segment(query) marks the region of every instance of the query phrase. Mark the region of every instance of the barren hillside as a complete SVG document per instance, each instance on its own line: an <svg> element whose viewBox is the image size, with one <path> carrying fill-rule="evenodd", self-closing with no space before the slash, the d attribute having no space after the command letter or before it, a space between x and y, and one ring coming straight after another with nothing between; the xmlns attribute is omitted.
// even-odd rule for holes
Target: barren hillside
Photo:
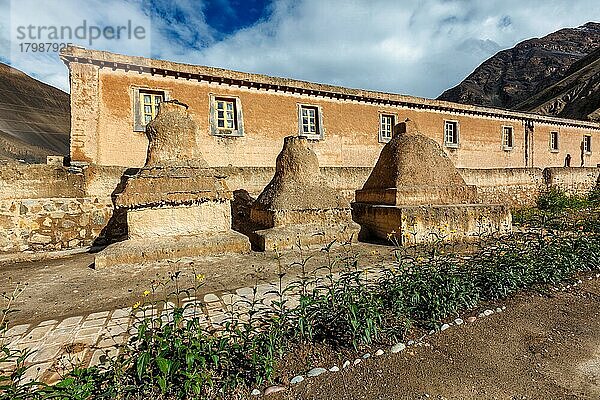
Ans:
<svg viewBox="0 0 600 400"><path fill-rule="evenodd" d="M444 92L438 99L462 103L538 112L547 115L555 115L570 118L587 119L589 114L592 118L600 107L599 100L599 73L600 23L590 22L578 28L566 28L542 37L524 41L509 49L501 51L483 63L460 84Z"/></svg>
<svg viewBox="0 0 600 400"><path fill-rule="evenodd" d="M70 114L69 95L63 91L41 82L7 65L0 63L0 160L24 160L28 162L45 162L46 155L54 154L67 155L69 146Z"/></svg>
<svg viewBox="0 0 600 400"><path fill-rule="evenodd" d="M530 111L546 115L581 119L600 120L600 48L572 65L565 77L560 81L550 86L514 107L519 110Z"/></svg>

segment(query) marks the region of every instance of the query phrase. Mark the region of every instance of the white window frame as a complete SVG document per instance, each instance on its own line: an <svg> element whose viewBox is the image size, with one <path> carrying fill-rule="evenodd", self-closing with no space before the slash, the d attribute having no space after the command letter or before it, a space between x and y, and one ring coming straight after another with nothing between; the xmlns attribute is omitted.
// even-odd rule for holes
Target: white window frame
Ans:
<svg viewBox="0 0 600 400"><path fill-rule="evenodd" d="M592 154L592 135L588 134L585 134L583 138L583 146L584 154L588 155L591 154Z"/></svg>
<svg viewBox="0 0 600 400"><path fill-rule="evenodd" d="M455 120L444 120L444 134L444 143L445 147L452 148L459 148L460 140L460 126L459 121ZM455 141L448 141L448 135L447 126L451 123L456 132L454 133L453 137L455 137Z"/></svg>
<svg viewBox="0 0 600 400"><path fill-rule="evenodd" d="M240 98L236 96L226 95L222 95L214 93L209 93L209 118L210 134L214 136L225 137L240 137L244 136L244 128L242 106ZM220 127L218 126L217 103L218 100L234 103L233 117L234 115L234 128Z"/></svg>
<svg viewBox="0 0 600 400"><path fill-rule="evenodd" d="M553 152L559 152L560 148L560 138L559 131L552 131L550 132L549 143L550 151Z"/></svg>
<svg viewBox="0 0 600 400"><path fill-rule="evenodd" d="M503 125L502 128L502 146L504 151L509 151L513 150L514 146L514 130L513 126L509 125ZM507 140L508 136L506 136L507 129L510 133L510 140Z"/></svg>
<svg viewBox="0 0 600 400"><path fill-rule="evenodd" d="M397 115L394 113L385 112L381 111L379 114L379 128L378 139L380 143L385 143L389 142L392 138L394 134L394 128L397 123ZM384 118L388 118L388 116L392 118L390 129L390 134L388 138L383 135L383 122Z"/></svg>
<svg viewBox="0 0 600 400"><path fill-rule="evenodd" d="M162 102L170 100L169 96L169 92L163 89L158 88L138 87L134 87L132 91L133 99L133 132L145 132L147 124L145 123L143 111L143 105L141 101L141 97L143 94L158 95L162 95Z"/></svg>
<svg viewBox="0 0 600 400"><path fill-rule="evenodd" d="M308 104L298 103L298 135L309 139L320 140L324 139L323 120L322 110L320 106L313 104ZM303 121L302 110L305 109L315 109L315 126L316 132L315 134L305 133L303 129Z"/></svg>

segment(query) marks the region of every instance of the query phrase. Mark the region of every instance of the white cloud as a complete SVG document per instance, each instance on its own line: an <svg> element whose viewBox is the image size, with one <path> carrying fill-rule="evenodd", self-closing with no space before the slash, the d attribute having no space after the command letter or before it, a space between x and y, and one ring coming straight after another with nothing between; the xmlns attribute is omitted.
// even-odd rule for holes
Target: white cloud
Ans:
<svg viewBox="0 0 600 400"><path fill-rule="evenodd" d="M151 27L149 18L139 4L115 0L47 0L43 2L35 0L16 0L2 2L0 6L3 17L0 24L9 31L8 39L10 47L6 48L6 36L4 36L3 55L13 66L46 82L68 91L68 70L60 60L56 51L46 51L46 44L42 51L36 43L72 43L88 47L100 48L123 53L151 56ZM109 25L115 30L119 27L127 27L120 30L121 40L112 38L116 33L108 33L108 38L102 35L97 40L92 37L101 33L96 29L103 29ZM133 30L140 26L144 31L138 31L137 39ZM35 42L36 46L27 45ZM131 29L127 28L131 22Z"/></svg>
<svg viewBox="0 0 600 400"><path fill-rule="evenodd" d="M114 25L126 18L140 21L152 15L152 53L161 58L347 86L433 97L459 82L479 64L500 49L509 47L526 38L545 35L562 27L578 26L588 21L600 19L600 9L593 0L570 2L555 0L535 0L526 2L514 0L442 0L408 1L276 0L271 6L271 13L264 19L219 41L202 14L202 3L189 0L180 0L150 9L145 1L91 0L86 2L67 0L59 3L45 2L36 7L34 13L56 21L75 23L84 17L106 25ZM22 64L17 67L66 89L67 70L55 57L49 59L39 58L39 64ZM130 54L141 54L132 42L120 43L105 41L94 47ZM185 23L169 14L168 7L178 7L178 14L186 16Z"/></svg>
<svg viewBox="0 0 600 400"><path fill-rule="evenodd" d="M202 50L192 52L178 60L248 71L342 85L433 97L459 82L483 61L501 49L510 47L527 38L544 35L563 27L580 25L590 20L600 19L600 11L594 1L582 0L574 3L552 0L523 2L515 0L468 1L464 0L388 1L330 1L306 0L299 2L282 0L275 3L272 15L267 20L233 35ZM163 54L168 58L170 51Z"/></svg>

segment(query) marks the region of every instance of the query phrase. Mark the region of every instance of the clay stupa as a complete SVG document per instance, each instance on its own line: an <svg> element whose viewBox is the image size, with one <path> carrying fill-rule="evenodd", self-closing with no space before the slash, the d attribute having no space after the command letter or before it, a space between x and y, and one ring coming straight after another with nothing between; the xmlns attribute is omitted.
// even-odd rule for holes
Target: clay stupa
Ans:
<svg viewBox="0 0 600 400"><path fill-rule="evenodd" d="M250 236L254 246L260 250L291 247L298 243L302 245L323 244L335 240L342 242L355 239L359 228L351 219L350 203L339 193L328 185L320 172L318 159L306 138L295 136L285 137L283 148L277 158L275 175L251 207L250 216L251 222L260 228Z"/></svg>
<svg viewBox="0 0 600 400"><path fill-rule="evenodd" d="M124 191L116 196L115 205L116 209L125 209L127 216L128 240L110 245L96 256L96 267L184 257L233 251L238 252L250 251L247 237L231 230L231 203L232 195L223 178L207 165L196 145L197 126L189 115L185 104L173 100L161 104L158 116L148 126L146 131L149 139L149 147L145 166L127 182Z"/></svg>
<svg viewBox="0 0 600 400"><path fill-rule="evenodd" d="M393 138L385 145L375 166L362 189L356 191L355 202L352 206L354 220L361 225L361 238L373 237L386 240L393 236L399 243L405 243L409 239L415 242L429 241L441 236L453 239L464 239L475 234L483 223L487 224L487 229L493 231L505 231L511 229L511 217L507 206L477 204L477 192L475 187L467 185L450 159L436 141L422 134L415 122L407 120L395 126Z"/></svg>

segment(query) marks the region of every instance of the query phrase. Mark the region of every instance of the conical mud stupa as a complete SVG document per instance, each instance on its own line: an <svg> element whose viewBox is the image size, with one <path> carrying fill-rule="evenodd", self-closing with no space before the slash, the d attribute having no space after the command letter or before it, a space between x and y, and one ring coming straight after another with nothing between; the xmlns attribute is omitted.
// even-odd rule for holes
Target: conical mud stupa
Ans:
<svg viewBox="0 0 600 400"><path fill-rule="evenodd" d="M272 250L276 248L289 248L298 243L302 245L323 245L332 241L345 242L356 239L359 229L358 225L352 222L350 206L348 202L340 193L328 186L321 175L316 154L310 149L306 138L291 136L285 138L283 148L277 158L275 175L253 204L250 213L251 222L260 228L250 236L254 247L259 250Z"/></svg>
<svg viewBox="0 0 600 400"><path fill-rule="evenodd" d="M116 197L115 207L127 210L128 240L110 245L96 256L95 263L96 268L115 265L227 252L244 252L250 250L250 244L247 237L231 230L231 204L232 194L222 177L217 176L217 172L208 167L206 162L196 150L196 125L187 112L187 105L174 101L161 103L159 114L147 127L147 134L150 142L145 166L127 182L124 191Z"/></svg>
<svg viewBox="0 0 600 400"><path fill-rule="evenodd" d="M511 231L511 213L506 205L477 204L476 188L467 185L451 161L437 142L421 134L414 122L407 120L395 127L394 137L385 145L371 174L362 189L356 191L355 201L352 205L354 220L361 225L360 237L366 239L389 239L393 237L398 243L409 243L433 241L440 237L455 240L466 240L474 238L483 233Z"/></svg>

